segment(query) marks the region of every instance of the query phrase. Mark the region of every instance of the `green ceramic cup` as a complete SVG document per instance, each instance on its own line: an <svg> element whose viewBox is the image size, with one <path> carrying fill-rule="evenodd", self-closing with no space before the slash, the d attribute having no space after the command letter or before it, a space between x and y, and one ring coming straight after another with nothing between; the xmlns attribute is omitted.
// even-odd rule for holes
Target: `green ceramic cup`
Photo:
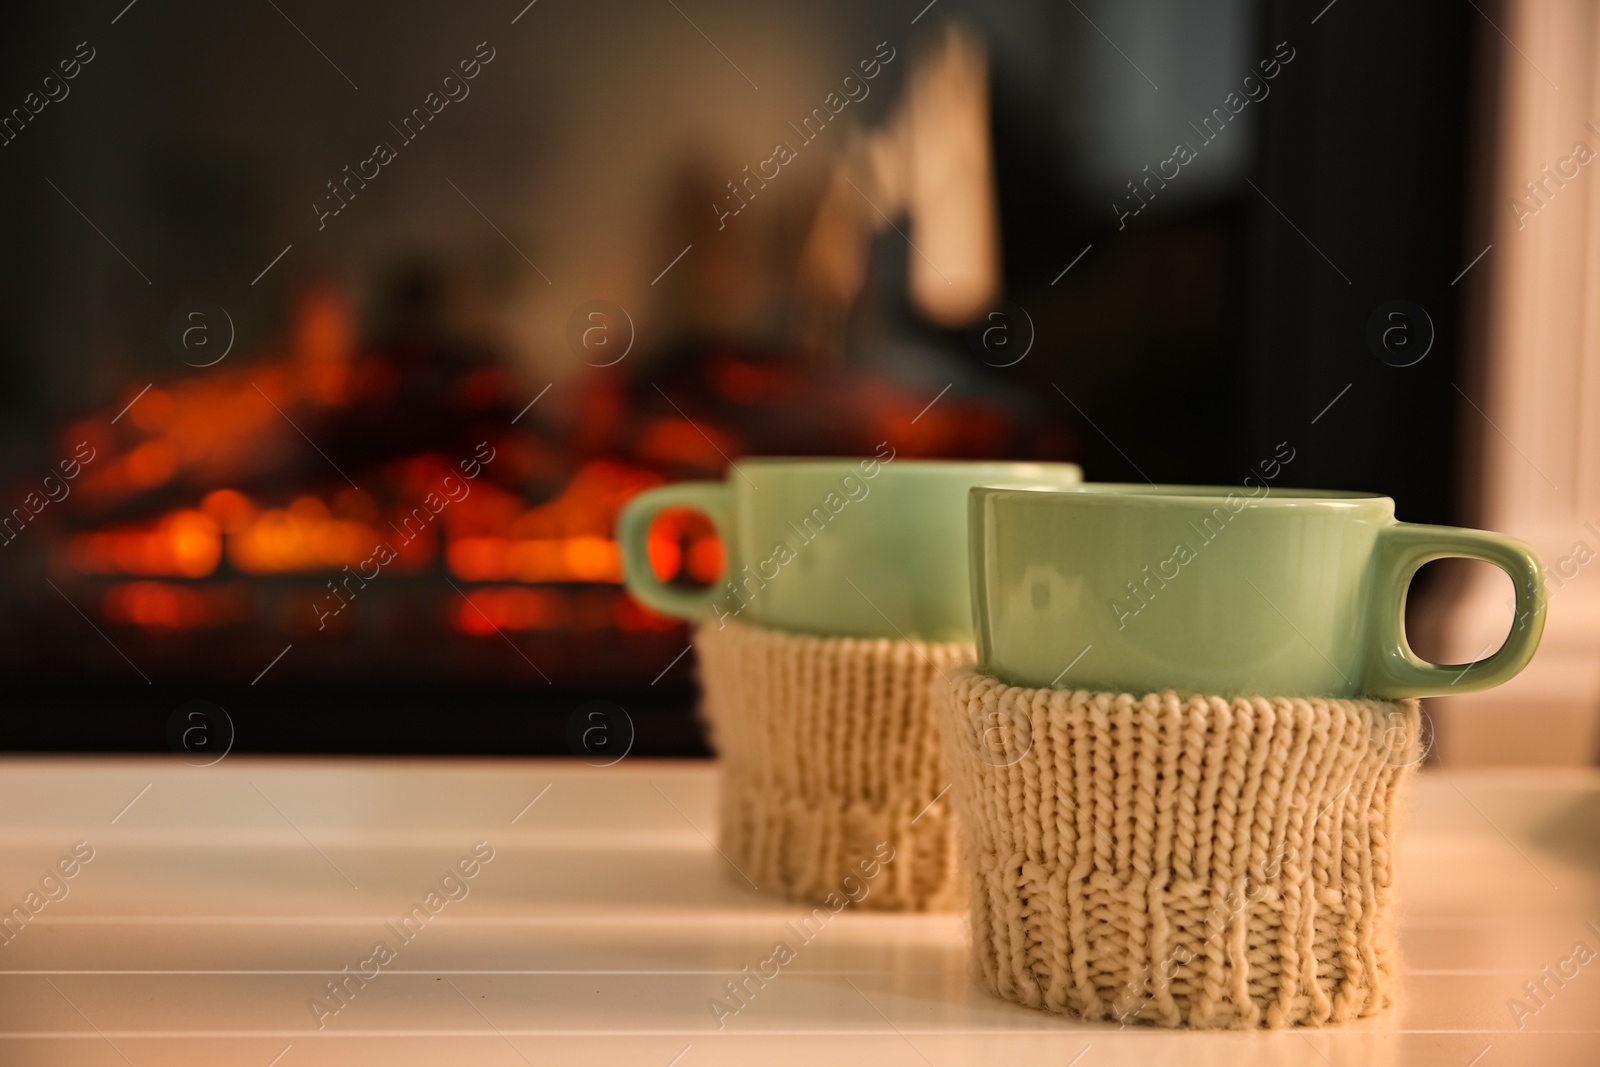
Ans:
<svg viewBox="0 0 1600 1067"><path fill-rule="evenodd" d="M979 484L1058 489L1081 482L1081 469L1071 464L941 462L895 459L892 449L883 448L870 460L753 458L740 460L723 481L679 483L644 492L627 504L617 522L626 586L639 600L658 611L687 619L733 618L788 632L855 637L901 637L945 641L973 639L966 537L968 489ZM657 513L673 507L695 508L711 518L726 552L722 578L704 590L684 590L658 582L647 558L647 532Z"/></svg>
<svg viewBox="0 0 1600 1067"><path fill-rule="evenodd" d="M1204 487L1095 484L1053 493L974 488L969 499L971 570L979 668L1016 685L1145 693L1170 689L1227 696L1242 695L1395 698L1469 692L1498 685L1516 675L1531 659L1543 630L1546 602L1540 561L1528 546L1491 532L1396 522L1391 498L1361 493ZM1482 560L1504 569L1514 583L1516 619L1501 649L1472 664L1440 665L1417 658L1405 639L1404 610L1410 580L1423 564L1446 556Z"/></svg>

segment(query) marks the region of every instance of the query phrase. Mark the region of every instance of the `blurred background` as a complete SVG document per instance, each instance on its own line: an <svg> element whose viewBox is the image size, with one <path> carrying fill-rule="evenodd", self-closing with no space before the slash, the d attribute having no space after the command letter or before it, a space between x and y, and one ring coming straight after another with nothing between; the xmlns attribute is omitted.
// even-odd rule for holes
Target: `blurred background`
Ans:
<svg viewBox="0 0 1600 1067"><path fill-rule="evenodd" d="M886 440L903 456L1077 460L1094 480L1237 483L1286 441L1294 456L1279 484L1387 492L1405 521L1490 526L1533 541L1551 568L1551 623L1535 666L1497 693L1431 703L1439 761L1592 762L1600 732L1600 494L1600 186L1587 164L1600 149L1600 14L1594 1L1379 4L1377 0L737 4L723 0L342 4L114 0L17 12L0 44L0 274L9 320L0 340L0 747L16 750L167 750L187 722L207 721L239 752L563 753L582 708L622 709L632 753L701 756L688 631L624 594L611 524L631 494L669 480L719 477L740 454L868 454ZM1489 653L1512 623L1509 582L1488 567L1429 565L1407 603L1412 642L1424 656L1463 663ZM687 514L657 527L651 553L659 574L689 584L716 580L721 551L705 522Z"/></svg>

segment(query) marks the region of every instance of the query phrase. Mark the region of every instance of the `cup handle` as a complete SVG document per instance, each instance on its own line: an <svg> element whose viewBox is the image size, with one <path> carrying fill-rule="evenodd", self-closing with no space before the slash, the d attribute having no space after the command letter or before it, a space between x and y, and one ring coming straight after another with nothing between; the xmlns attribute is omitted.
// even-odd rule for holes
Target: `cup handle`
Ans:
<svg viewBox="0 0 1600 1067"><path fill-rule="evenodd" d="M1544 627L1547 604L1541 562L1529 545L1486 531L1396 522L1379 532L1373 590L1377 612L1376 645L1366 680L1369 695L1391 698L1444 695L1482 690L1506 682L1524 669L1536 650ZM1404 609L1410 584L1417 570L1431 560L1451 557L1474 559L1499 567L1511 578L1515 591L1515 621L1501 648L1488 658L1465 664L1436 664L1417 658L1404 637Z"/></svg>
<svg viewBox="0 0 1600 1067"><path fill-rule="evenodd" d="M718 592L715 584L703 590L690 591L674 588L660 581L656 576L648 556L648 535L652 522L661 511L675 507L686 507L701 511L709 517L724 547L725 560L731 560L729 541L730 491L726 484L718 482L686 482L656 488L637 495L625 505L618 518L617 537L621 549L625 586L638 600L658 612L694 621L705 616ZM727 562L725 572L733 566Z"/></svg>

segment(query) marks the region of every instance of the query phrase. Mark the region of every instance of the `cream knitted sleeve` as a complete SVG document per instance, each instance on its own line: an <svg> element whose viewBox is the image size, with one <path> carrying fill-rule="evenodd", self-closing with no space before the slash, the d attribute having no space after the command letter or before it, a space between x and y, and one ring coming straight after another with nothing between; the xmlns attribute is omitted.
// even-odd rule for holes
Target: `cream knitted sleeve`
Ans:
<svg viewBox="0 0 1600 1067"><path fill-rule="evenodd" d="M762 890L812 902L840 889L842 879L886 841L895 855L857 906L917 910L959 907L962 894L954 823L943 791L950 781L944 770L934 712L937 685L972 657L971 645L796 635L731 622L701 624L695 639L702 674L703 712L722 765L721 847L735 866Z"/></svg>
<svg viewBox="0 0 1600 1067"><path fill-rule="evenodd" d="M1029 1006L1096 1019L1203 1028L1314 1025L1342 1022L1379 1011L1393 1000L1397 971L1393 910L1397 799L1417 758L1418 702L1113 694L1015 688L965 669L935 688L968 860L975 970L992 994Z"/></svg>

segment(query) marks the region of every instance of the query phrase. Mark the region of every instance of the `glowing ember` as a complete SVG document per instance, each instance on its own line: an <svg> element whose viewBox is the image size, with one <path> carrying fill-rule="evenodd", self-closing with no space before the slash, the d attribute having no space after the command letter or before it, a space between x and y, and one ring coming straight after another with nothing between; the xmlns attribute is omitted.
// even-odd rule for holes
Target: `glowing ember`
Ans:
<svg viewBox="0 0 1600 1067"><path fill-rule="evenodd" d="M567 539L462 538L451 543L447 551L447 563L453 574L467 581L495 581L514 580L529 583L572 582L620 583L622 577L619 548L613 540L593 536L580 536Z"/></svg>
<svg viewBox="0 0 1600 1067"><path fill-rule="evenodd" d="M361 561L380 542L393 540L389 532L404 511L385 521L371 499L358 491L343 491L331 504L314 495L302 495L285 507L262 507L238 490L218 489L205 494L198 509L181 509L142 526L122 526L74 536L69 543L69 561L80 573L199 578L213 575L224 555L232 569L247 575L326 573ZM620 549L610 535L619 509L634 493L661 480L655 474L612 461L594 461L580 468L563 492L547 503L529 508L513 495L484 482L444 517L446 566L454 577L471 582L621 584ZM695 512L672 512L652 531L650 551L657 570L667 581L683 572L702 582L713 580L722 568L722 551L709 524ZM494 601L496 614L518 629L542 628L538 620L554 618L553 600ZM405 461L402 481L413 488L449 465L430 454ZM397 564L416 571L435 557L437 545L431 534L402 548Z"/></svg>
<svg viewBox="0 0 1600 1067"><path fill-rule="evenodd" d="M118 574L204 578L216 570L222 554L221 532L216 521L202 511L181 510L164 516L150 525L121 527L73 536L68 543L68 556L75 568L85 574Z"/></svg>
<svg viewBox="0 0 1600 1067"><path fill-rule="evenodd" d="M112 584L101 599L101 613L106 620L116 624L137 626L148 629L188 629L247 620L246 599L235 587L196 587L174 582L136 581Z"/></svg>
<svg viewBox="0 0 1600 1067"><path fill-rule="evenodd" d="M258 574L332 570L361 561L384 536L378 530L364 523L332 516L326 504L316 497L302 496L287 508L263 510L228 536L228 558L231 565L243 573Z"/></svg>

